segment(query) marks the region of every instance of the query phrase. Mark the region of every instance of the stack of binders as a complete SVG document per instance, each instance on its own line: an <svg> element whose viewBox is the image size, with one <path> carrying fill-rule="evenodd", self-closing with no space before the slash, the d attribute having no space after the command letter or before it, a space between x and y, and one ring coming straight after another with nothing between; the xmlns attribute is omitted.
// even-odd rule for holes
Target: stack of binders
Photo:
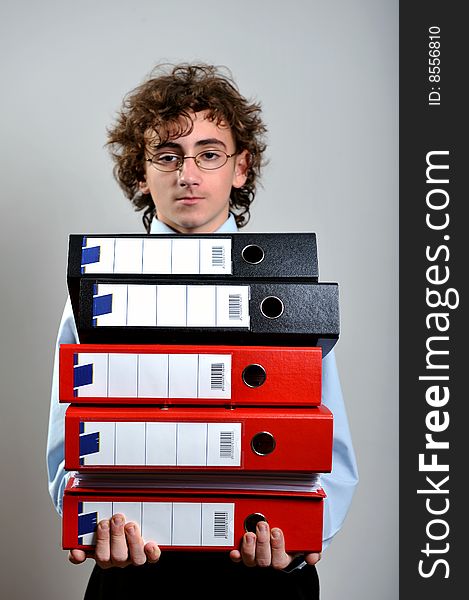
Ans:
<svg viewBox="0 0 469 600"><path fill-rule="evenodd" d="M70 236L67 281L81 344L60 346L60 401L70 403L65 416L65 468L73 472L65 490L63 506L63 548L93 548L97 523L119 512L139 525L144 539L156 541L163 550L227 550L238 548L245 531L254 531L259 519L284 530L287 552L321 552L324 492L320 487L319 474L332 470L333 415L321 402L321 359L331 350L339 336L338 285L318 282L317 246L315 233L237 234L214 235L136 235Z"/></svg>

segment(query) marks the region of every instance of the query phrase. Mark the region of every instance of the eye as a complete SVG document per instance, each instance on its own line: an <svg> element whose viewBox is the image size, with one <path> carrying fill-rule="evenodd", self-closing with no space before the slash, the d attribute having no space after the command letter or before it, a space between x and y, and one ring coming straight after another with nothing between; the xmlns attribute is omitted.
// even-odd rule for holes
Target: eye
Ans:
<svg viewBox="0 0 469 600"><path fill-rule="evenodd" d="M164 165L169 165L176 164L180 161L181 157L179 155L172 153L160 153L153 156L153 162Z"/></svg>
<svg viewBox="0 0 469 600"><path fill-rule="evenodd" d="M208 150L199 154L199 158L204 161L209 162L216 161L220 159L223 155L218 151L212 150Z"/></svg>

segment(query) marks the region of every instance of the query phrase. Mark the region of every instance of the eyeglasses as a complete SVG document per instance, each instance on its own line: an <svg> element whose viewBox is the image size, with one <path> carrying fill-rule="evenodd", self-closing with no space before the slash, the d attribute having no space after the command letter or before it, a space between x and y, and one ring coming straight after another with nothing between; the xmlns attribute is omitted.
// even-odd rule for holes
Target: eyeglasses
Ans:
<svg viewBox="0 0 469 600"><path fill-rule="evenodd" d="M236 153L230 154L220 150L205 150L193 156L182 156L179 154L168 152L160 152L145 160L151 163L158 171L169 172L176 171L182 169L185 160L189 158L193 159L198 167L203 170L215 170L221 168L227 163L228 159L236 155Z"/></svg>

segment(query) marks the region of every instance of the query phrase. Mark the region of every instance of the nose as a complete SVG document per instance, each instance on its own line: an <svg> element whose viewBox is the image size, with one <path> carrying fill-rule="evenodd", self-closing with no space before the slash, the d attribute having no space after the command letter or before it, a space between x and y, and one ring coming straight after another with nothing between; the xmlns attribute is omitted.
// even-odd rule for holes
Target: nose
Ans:
<svg viewBox="0 0 469 600"><path fill-rule="evenodd" d="M201 179L201 172L195 161L193 157L186 156L181 167L178 171L179 175L179 184L183 186L188 185L196 185L200 183Z"/></svg>

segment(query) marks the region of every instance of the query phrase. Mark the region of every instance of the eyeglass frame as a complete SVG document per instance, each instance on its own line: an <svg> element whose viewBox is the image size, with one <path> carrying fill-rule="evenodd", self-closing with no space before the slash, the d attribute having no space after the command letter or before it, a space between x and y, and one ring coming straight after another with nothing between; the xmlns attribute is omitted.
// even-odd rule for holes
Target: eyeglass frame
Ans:
<svg viewBox="0 0 469 600"><path fill-rule="evenodd" d="M157 154L154 155L150 158L145 159L146 162L150 162L154 168L161 172L175 172L181 170L184 164L184 161L189 158L193 159L198 168L203 171L208 171L217 170L221 168L226 165L229 159L237 155L239 153L236 152L229 154L222 150L216 149L212 151L226 155L226 160L222 165L212 168L201 167L197 161L197 159L200 155L210 151L206 149L198 153L194 156L185 155L180 157L177 153L167 152L161 152L161 154L171 154L179 157L178 166L175 168L170 170L164 169L159 168L153 161L153 160Z"/></svg>

